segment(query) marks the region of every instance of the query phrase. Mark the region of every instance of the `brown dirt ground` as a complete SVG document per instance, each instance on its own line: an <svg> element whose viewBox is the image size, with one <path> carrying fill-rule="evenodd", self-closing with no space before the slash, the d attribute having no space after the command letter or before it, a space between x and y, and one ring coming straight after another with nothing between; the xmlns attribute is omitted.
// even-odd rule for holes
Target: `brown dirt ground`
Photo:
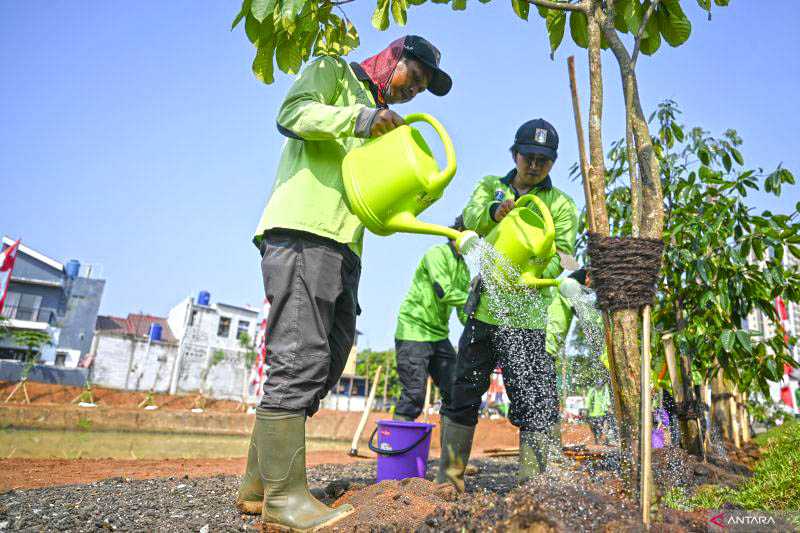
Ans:
<svg viewBox="0 0 800 533"><path fill-rule="evenodd" d="M10 490L46 487L58 485L91 483L98 480L117 477L135 479L144 479L174 477L178 478L186 476L193 478L221 475L241 475L246 465L246 458L150 460L78 459L73 460L55 459L0 459L0 493ZM318 451L307 453L307 466L314 466L324 464L347 464L366 460L350 457L340 451Z"/></svg>
<svg viewBox="0 0 800 533"><path fill-rule="evenodd" d="M28 382L26 387L32 404L55 404L68 405L74 401L85 389L77 387L32 382ZM135 408L145 398L146 394L142 392L132 392L94 386L93 391L95 403L100 405L124 408ZM192 408L195 402L196 395L174 395L155 393L152 398L161 409L180 410L187 410ZM222 412L234 412L241 408L241 402L225 400L206 399L205 409L209 411ZM0 382L0 399L5 400L15 386L15 382ZM23 396L18 392L14 399L18 401Z"/></svg>

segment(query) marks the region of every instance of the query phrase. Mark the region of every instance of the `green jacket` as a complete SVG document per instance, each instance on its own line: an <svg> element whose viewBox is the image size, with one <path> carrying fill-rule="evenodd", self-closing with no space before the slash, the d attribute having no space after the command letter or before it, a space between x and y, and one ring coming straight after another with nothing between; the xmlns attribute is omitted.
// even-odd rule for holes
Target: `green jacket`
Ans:
<svg viewBox="0 0 800 533"><path fill-rule="evenodd" d="M415 272L411 286L400 308L395 336L399 340L430 342L447 339L449 334L449 319L454 306L462 323L466 321L463 308L469 294L470 274L465 261L450 244L442 244L430 248L423 257Z"/></svg>
<svg viewBox="0 0 800 533"><path fill-rule="evenodd" d="M588 416L594 418L606 415L609 409L610 403L610 394L608 386L605 385L599 388L595 387L590 388L587 394L587 406Z"/></svg>
<svg viewBox="0 0 800 533"><path fill-rule="evenodd" d="M254 241L258 247L263 231L274 228L281 228L305 231L347 244L360 256L362 247L364 227L347 203L341 172L342 161L346 153L364 143L369 133L367 125L376 105L368 81L354 72L353 68L342 59L325 56L309 64L292 85L280 108L277 119L279 131L288 137L284 145L272 191L255 232Z"/></svg>
<svg viewBox="0 0 800 533"><path fill-rule="evenodd" d="M546 349L548 353L554 356L558 354L563 347L573 319L573 309L567 301L558 291L554 291L553 299L548 308L548 321L546 329Z"/></svg>
<svg viewBox="0 0 800 533"><path fill-rule="evenodd" d="M520 196L510 183L517 172L515 168L504 177L491 175L483 178L476 188L463 212L464 225L485 237L497 224L490 216L493 204L499 203L496 194L501 191L504 200L509 199L516 200ZM552 185L549 175L545 180L530 191L542 200L550 210L554 221L556 250L572 256L575 246L578 212L573 200L563 192ZM509 327L525 329L544 329L546 321L546 310L553 298L554 291L550 288L539 291L543 300L544 309L534 306L519 308L520 299L508 294L508 302L498 302L502 308L516 309L517 311L510 319ZM480 301L475 312L475 318L483 322L497 325L501 320L491 312L486 290L481 293ZM563 269L560 264L560 258L556 254L543 272L544 278L556 278Z"/></svg>

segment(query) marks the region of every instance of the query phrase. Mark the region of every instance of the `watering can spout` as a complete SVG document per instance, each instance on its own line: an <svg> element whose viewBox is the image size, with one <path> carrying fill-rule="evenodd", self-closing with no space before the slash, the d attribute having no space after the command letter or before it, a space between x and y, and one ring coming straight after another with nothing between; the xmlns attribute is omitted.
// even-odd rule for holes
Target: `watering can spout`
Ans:
<svg viewBox="0 0 800 533"><path fill-rule="evenodd" d="M410 233L435 235L442 236L455 241L457 250L463 254L473 247L478 240L478 235L473 231L459 231L449 227L441 225L428 223L420 221L410 212L404 211L396 214L390 219L387 225L390 230L399 232Z"/></svg>

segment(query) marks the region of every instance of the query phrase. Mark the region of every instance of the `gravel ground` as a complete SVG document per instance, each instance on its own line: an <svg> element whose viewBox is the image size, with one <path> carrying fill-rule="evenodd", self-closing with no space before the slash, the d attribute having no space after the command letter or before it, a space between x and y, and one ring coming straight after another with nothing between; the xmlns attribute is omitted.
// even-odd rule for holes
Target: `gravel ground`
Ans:
<svg viewBox="0 0 800 533"><path fill-rule="evenodd" d="M139 480L115 478L89 484L14 491L0 494L0 530L67 530L71 531L122 530L195 531L231 531L258 530L259 518L242 515L232 506L238 485L237 476L218 476L209 478L174 478ZM478 460L470 463L478 466L478 473L467 477L468 494L430 516L418 516L419 528L424 531L484 531L491 530L520 531L639 531L637 507L621 497L619 480L613 472L613 465L596 464L591 468L581 466L535 480L521 487L516 484L516 458ZM374 482L375 464L363 462L349 465L322 465L308 469L311 490L329 504L340 497L357 497L357 490ZM692 530L701 525L696 516L670 511L665 516L664 530L676 531ZM357 526L356 531L391 531L390 524L379 524L372 520ZM691 471L677 468L659 480L673 483ZM428 480L436 474L436 465L430 464ZM412 495L423 489L434 491L421 486Z"/></svg>

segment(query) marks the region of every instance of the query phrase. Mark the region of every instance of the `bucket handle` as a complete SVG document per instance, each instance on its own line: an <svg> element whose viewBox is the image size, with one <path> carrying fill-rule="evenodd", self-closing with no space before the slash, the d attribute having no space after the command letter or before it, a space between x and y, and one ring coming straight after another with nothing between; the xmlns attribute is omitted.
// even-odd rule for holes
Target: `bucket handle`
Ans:
<svg viewBox="0 0 800 533"><path fill-rule="evenodd" d="M554 223L550 211L542 200L534 194L527 194L520 197L515 203L515 208L526 207L533 203L536 205L542 216L545 232L554 235L555 233Z"/></svg>
<svg viewBox="0 0 800 533"><path fill-rule="evenodd" d="M445 168L439 171L433 179L433 188L444 188L449 182L455 174L457 167L455 151L452 141L447 132L441 123L431 115L423 113L408 114L404 119L407 124L420 121L426 122L431 125L440 138L443 144L447 162Z"/></svg>
<svg viewBox="0 0 800 533"><path fill-rule="evenodd" d="M406 448L399 450L383 450L377 447L373 444L374 438L379 428L377 425L371 435L368 442L368 446L370 450L380 455L387 456L397 456L409 452L420 444L430 435L432 428L428 428L416 442Z"/></svg>

